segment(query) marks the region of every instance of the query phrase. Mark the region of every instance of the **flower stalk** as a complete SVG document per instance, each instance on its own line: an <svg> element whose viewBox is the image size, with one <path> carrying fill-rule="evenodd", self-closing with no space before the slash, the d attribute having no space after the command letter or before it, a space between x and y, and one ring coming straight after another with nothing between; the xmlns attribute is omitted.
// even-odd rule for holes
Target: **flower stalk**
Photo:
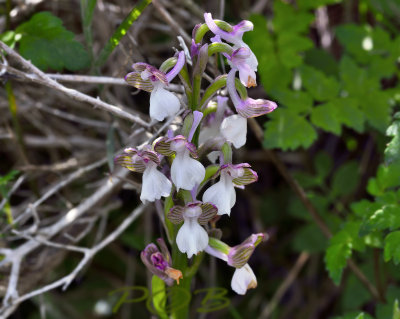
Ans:
<svg viewBox="0 0 400 319"><path fill-rule="evenodd" d="M141 148L127 148L115 159L116 163L136 173L142 174L142 189L140 197L142 201L159 201L164 197L164 228L172 250L172 257L163 240L158 240L159 247L150 243L142 253L142 259L149 271L164 281L166 285L178 285L190 294L192 278L196 275L206 252L211 256L225 260L228 266L235 268L231 284L232 290L241 295L257 285L257 281L248 261L255 248L264 238L264 234L254 234L238 245L231 247L220 240L221 231L216 228L219 218L228 218L236 202L236 191L258 180L258 176L248 163L233 164L233 150L246 145L247 119L272 112L277 106L273 101L248 98L247 88L256 85L257 58L242 39L244 32L252 31L253 25L247 20L233 26L224 21L213 20L211 14L205 13L205 23L194 27L190 52L193 65L190 73L183 50L167 60L158 68L142 62L132 64L133 71L126 76L126 81L133 86L150 94L150 117L157 122L176 116L183 105L185 109L182 127L169 130L168 134ZM231 69L228 73L217 76L202 93L202 80L209 60L219 53L226 59ZM179 98L168 90L168 86L178 76L186 93ZM189 311L188 306L173 310L170 318L187 318ZM175 291L170 297L174 304L179 304L180 294ZM210 43L203 43L204 35L210 31L213 35ZM225 87L230 97L221 96Z"/></svg>

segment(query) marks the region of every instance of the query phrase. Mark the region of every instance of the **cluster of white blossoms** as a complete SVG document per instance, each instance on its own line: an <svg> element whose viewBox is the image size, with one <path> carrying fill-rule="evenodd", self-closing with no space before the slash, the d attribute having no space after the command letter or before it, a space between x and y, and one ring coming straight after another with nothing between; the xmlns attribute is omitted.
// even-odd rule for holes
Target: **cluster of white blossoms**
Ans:
<svg viewBox="0 0 400 319"><path fill-rule="evenodd" d="M134 71L126 75L126 81L136 88L150 92L150 116L153 120L160 121L175 116L183 106L186 110L182 129L176 132L169 131L167 136L159 138L155 142L140 149L128 148L115 159L117 163L134 172L142 173L142 186L140 198L142 202L159 200L163 197L169 198L174 204L166 213L166 218L179 227L173 239L179 250L189 258L203 251L223 260L236 269L232 279L232 289L239 294L245 294L247 289L256 287L257 282L253 272L247 262L255 248L264 238L264 234L254 234L238 246L230 247L218 239L209 235L211 220L214 228L217 215L229 215L236 201L236 188L242 188L258 180L257 174L248 163L232 164L232 146L237 149L245 145L247 130L247 118L259 116L273 111L277 106L273 101L248 98L246 88L256 85L257 58L242 38L244 32L254 29L250 21L243 21L233 27L224 21L213 20L210 13L204 13L205 24L195 25L191 48L192 71L190 77L184 51L179 52L172 58L165 61L159 69L145 63L136 63L132 66ZM171 267L172 261L165 244L162 240L162 254L154 244L149 244L142 253L142 258L148 269L171 286L173 279L178 280L183 277L180 271ZM231 69L228 74L219 76L201 93L201 81L209 57L218 53L224 54ZM181 80L185 93L180 102L176 95L168 90L168 84L178 75ZM222 87L226 88L237 115L229 107L229 99L220 95ZM213 34L209 43L203 43L204 36L210 30ZM238 71L239 79L235 78Z"/></svg>

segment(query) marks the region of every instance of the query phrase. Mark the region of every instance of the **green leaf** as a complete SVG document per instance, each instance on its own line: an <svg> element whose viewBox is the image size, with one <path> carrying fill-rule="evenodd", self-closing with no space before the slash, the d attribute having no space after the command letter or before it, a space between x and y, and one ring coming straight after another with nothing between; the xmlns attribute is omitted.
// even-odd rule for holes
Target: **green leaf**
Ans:
<svg viewBox="0 0 400 319"><path fill-rule="evenodd" d="M368 49L373 47L373 41L369 31L366 26L361 26L353 24L343 24L335 28L336 35L341 45L345 47L346 51L352 55L357 61L361 63L365 63L369 61L370 55Z"/></svg>
<svg viewBox="0 0 400 319"><path fill-rule="evenodd" d="M5 185L14 179L20 172L17 170L11 170L10 172L3 176L0 175L0 185Z"/></svg>
<svg viewBox="0 0 400 319"><path fill-rule="evenodd" d="M375 211L365 222L363 226L363 230L368 231L377 231L387 229L391 230L396 229L400 227L400 205L384 205L383 207Z"/></svg>
<svg viewBox="0 0 400 319"><path fill-rule="evenodd" d="M267 92L275 90L279 90L286 89L292 80L292 71L287 67L282 64L275 55L265 55L257 56L259 59L258 73L260 74L261 82L264 88Z"/></svg>
<svg viewBox="0 0 400 319"><path fill-rule="evenodd" d="M293 249L298 252L306 251L310 253L316 253L323 252L326 248L328 244L328 240L326 238L318 228L315 224L310 224L300 228L295 235L295 239L293 242Z"/></svg>
<svg viewBox="0 0 400 319"><path fill-rule="evenodd" d="M394 302L393 307L393 314L392 318L395 319L400 319L400 313L399 302L397 298Z"/></svg>
<svg viewBox="0 0 400 319"><path fill-rule="evenodd" d="M284 33L300 33L308 31L308 27L314 19L314 15L307 12L296 10L290 4L286 3L281 0L275 0L273 7L274 15L275 15L273 20L274 30L277 34Z"/></svg>
<svg viewBox="0 0 400 319"><path fill-rule="evenodd" d="M266 123L266 128L264 136L264 146L268 148L281 148L282 150L295 149L299 147L308 148L314 141L317 137L316 131L308 122L304 117L284 109L279 109L279 110L271 114L271 120Z"/></svg>
<svg viewBox="0 0 400 319"><path fill-rule="evenodd" d="M362 133L364 129L364 125L365 119L364 113L359 109L357 100L353 98L338 98L330 101L334 106L336 110L336 114L338 121L350 128L355 130L360 133Z"/></svg>
<svg viewBox="0 0 400 319"><path fill-rule="evenodd" d="M262 15L258 14L252 14L249 19L253 23L254 27L253 32L244 32L244 40L249 46L258 59L263 56L267 56L274 55L274 42L272 37L267 27L267 22L266 18Z"/></svg>
<svg viewBox="0 0 400 319"><path fill-rule="evenodd" d="M396 286L390 285L386 291L386 304L379 303L376 308L376 315L377 319L382 319L393 318L393 306L400 295L400 288Z"/></svg>
<svg viewBox="0 0 400 319"><path fill-rule="evenodd" d="M396 113L394 117L396 119L388 128L386 132L387 137L388 136L393 136L392 140L388 143L384 153L385 155L385 160L388 164L399 161L400 159L400 113Z"/></svg>
<svg viewBox="0 0 400 319"><path fill-rule="evenodd" d="M387 262L393 259L393 261L397 266L400 262L400 231L395 231L390 233L385 237L384 246L384 260Z"/></svg>
<svg viewBox="0 0 400 319"><path fill-rule="evenodd" d="M319 7L333 4L337 4L342 2L342 0L298 0L297 3L300 9L304 10L305 9L315 9Z"/></svg>
<svg viewBox="0 0 400 319"><path fill-rule="evenodd" d="M328 77L323 73L309 66L303 65L299 69L302 80L302 83L309 93L313 96L315 100L322 102L330 100L334 98L338 95L339 91L339 83L332 77Z"/></svg>
<svg viewBox="0 0 400 319"><path fill-rule="evenodd" d="M346 284L343 291L341 301L342 308L345 310L351 310L360 308L363 304L370 300L370 294L365 288L361 282L352 274L347 278Z"/></svg>
<svg viewBox="0 0 400 319"><path fill-rule="evenodd" d="M6 45L12 48L14 48L15 44L17 40L17 34L13 31L7 31L1 34L0 35L0 41L4 42Z"/></svg>
<svg viewBox="0 0 400 319"><path fill-rule="evenodd" d="M353 311L351 312L345 314L345 315L339 317L335 317L331 319L374 319L373 317L366 313L357 311Z"/></svg>
<svg viewBox="0 0 400 319"><path fill-rule="evenodd" d="M322 104L314 108L311 113L311 122L315 125L319 127L328 132L333 133L340 136L341 130L341 124L338 118L338 112L334 104L327 102L329 103Z"/></svg>
<svg viewBox="0 0 400 319"><path fill-rule="evenodd" d="M317 174L322 180L326 178L329 174L330 173L333 166L333 160L331 156L326 153L322 151L316 155L315 160L315 167Z"/></svg>
<svg viewBox="0 0 400 319"><path fill-rule="evenodd" d="M274 90L270 91L271 96L280 103L278 105L283 105L287 107L291 112L296 113L308 113L312 108L313 104L313 100L311 96L307 92L299 91L295 91L287 89L281 89L279 90Z"/></svg>
<svg viewBox="0 0 400 319"><path fill-rule="evenodd" d="M400 4L398 0L369 0L368 2L373 8L386 16L395 18L399 16L400 16Z"/></svg>
<svg viewBox="0 0 400 319"><path fill-rule="evenodd" d="M303 57L299 54L313 47L313 43L308 37L298 35L293 33L286 32L278 35L277 42L278 50L278 54L279 58L283 65L290 69L301 65L303 61Z"/></svg>
<svg viewBox="0 0 400 319"><path fill-rule="evenodd" d="M347 259L351 257L353 249L360 251L364 250L365 246L364 242L358 235L360 227L360 222L347 222L342 230L337 233L331 238L329 246L325 254L325 264L331 278L336 285L340 283L342 275L343 270L347 263Z"/></svg>
<svg viewBox="0 0 400 319"><path fill-rule="evenodd" d="M328 76L333 76L338 77L338 64L337 60L333 56L333 55L326 51L318 48L313 48L306 51L304 58L304 63L314 68L323 72Z"/></svg>
<svg viewBox="0 0 400 319"><path fill-rule="evenodd" d="M327 269L331 278L336 285L339 285L341 280L343 270L347 263L347 259L351 257L352 251L350 243L343 242L345 243L331 244L326 251L325 258L324 260L326 265L326 269Z"/></svg>
<svg viewBox="0 0 400 319"><path fill-rule="evenodd" d="M358 163L353 161L349 161L339 167L332 179L332 197L348 195L354 192L359 182Z"/></svg>
<svg viewBox="0 0 400 319"><path fill-rule="evenodd" d="M374 91L371 87L371 91L367 92L363 96L359 97L360 105L361 109L363 110L366 117L370 124L381 132L385 132L386 129L389 124L390 118L391 106L389 102L389 96L387 92L381 91Z"/></svg>
<svg viewBox="0 0 400 319"><path fill-rule="evenodd" d="M166 309L167 296L165 286L165 282L160 278L154 275L153 274L151 283L152 291L152 300L154 308L159 316L163 319L169 319Z"/></svg>
<svg viewBox="0 0 400 319"><path fill-rule="evenodd" d="M395 187L400 185L400 161L387 166L383 165L379 165L376 178L371 178L368 182L367 189L370 194L376 196L382 196L388 188Z"/></svg>
<svg viewBox="0 0 400 319"><path fill-rule="evenodd" d="M344 89L349 93L350 97L363 98L366 94L370 92L379 90L380 86L379 79L369 77L366 70L357 66L357 65L349 56L344 56L341 60L339 66L340 77L344 85ZM373 105L375 105L370 101L368 102Z"/></svg>
<svg viewBox="0 0 400 319"><path fill-rule="evenodd" d="M41 12L34 15L29 21L22 24L15 30L21 36L19 50L21 55L25 58L30 60L38 67L43 70L47 70L49 68L60 71L64 68L74 71L87 67L89 63L89 57L82 44L74 40L74 34L68 31L64 28L60 19L48 12Z"/></svg>

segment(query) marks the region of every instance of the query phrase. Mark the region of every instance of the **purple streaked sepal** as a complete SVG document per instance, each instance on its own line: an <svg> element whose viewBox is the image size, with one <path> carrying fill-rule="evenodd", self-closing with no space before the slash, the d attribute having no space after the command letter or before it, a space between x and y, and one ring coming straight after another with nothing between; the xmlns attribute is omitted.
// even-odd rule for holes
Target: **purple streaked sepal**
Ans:
<svg viewBox="0 0 400 319"><path fill-rule="evenodd" d="M232 177L232 182L237 186L244 186L256 182L258 179L258 175L255 171L251 169L251 165L247 163L242 163L238 164L227 164L221 165L220 169L217 172L213 177L214 178L221 174L221 172L225 172L227 174Z"/></svg>
<svg viewBox="0 0 400 319"><path fill-rule="evenodd" d="M170 156L176 154L176 150L170 147L173 143L181 141L186 143L185 144L186 148L189 150L190 154L193 158L198 158L197 151L195 145L187 141L186 137L182 135L178 135L172 138L168 137L162 137L156 140L154 146L155 151L161 154L166 156Z"/></svg>
<svg viewBox="0 0 400 319"><path fill-rule="evenodd" d="M140 73L144 81L148 79L152 81L152 82L159 81L165 84L165 85L169 84L165 73L159 70L155 67L146 63L140 62L133 64L132 67L135 71Z"/></svg>
<svg viewBox="0 0 400 319"><path fill-rule="evenodd" d="M157 153L153 151L149 150L138 150L134 148L126 148L123 153L115 157L114 162L132 171L142 173L146 168L147 164L151 161L158 165L160 164L160 159Z"/></svg>
<svg viewBox="0 0 400 319"><path fill-rule="evenodd" d="M273 111L277 108L277 104L272 101L261 99L253 99L248 97L244 100L241 99L235 87L235 79L236 69L232 69L228 74L227 79L227 88L230 96L235 107L237 112L243 117L250 118L260 116L269 113Z"/></svg>
<svg viewBox="0 0 400 319"><path fill-rule="evenodd" d="M231 266L237 268L241 268L247 263L254 251L258 244L264 240L265 236L262 232L257 234L253 234L249 237L242 243L238 245L231 248L228 254L227 259L227 263Z"/></svg>
<svg viewBox="0 0 400 319"><path fill-rule="evenodd" d="M186 209L197 207L201 207L201 214L197 218L198 223L201 225L207 224L210 220L214 218L217 213L217 207L210 203L204 203L199 201L195 201L187 204L186 206L181 206L177 205L171 208L167 216L170 221L175 224L179 224L184 221L184 214Z"/></svg>

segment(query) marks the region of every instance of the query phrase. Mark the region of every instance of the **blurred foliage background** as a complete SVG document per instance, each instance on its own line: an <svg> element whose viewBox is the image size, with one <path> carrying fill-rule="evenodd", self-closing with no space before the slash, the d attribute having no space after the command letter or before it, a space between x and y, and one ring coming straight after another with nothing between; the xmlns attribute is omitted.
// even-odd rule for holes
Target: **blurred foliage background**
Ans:
<svg viewBox="0 0 400 319"><path fill-rule="evenodd" d="M234 245L256 232L266 232L270 239L257 248L250 262L258 280L258 286L242 297L229 290L233 271L222 262L206 257L195 283L195 288L227 287L230 306L218 311L202 314L195 312L205 295L193 295L191 318L312 318L381 319L400 318L400 311L396 300L400 299L400 154L399 72L400 56L400 0L313 0L195 1L189 0L157 1L148 5L150 1L106 0L1 1L0 39L45 72L75 75L94 75L121 78L129 71L132 63L142 61L158 66L173 53L172 47L180 48L176 36L183 31L190 35L195 24L203 22L203 11L234 24L245 18L254 22L254 31L246 33L244 39L259 59L258 86L248 93L255 98L268 98L277 102L280 107L268 116L256 119L265 131L249 130L247 145L235 153L236 162L249 162L259 175L259 181L238 192L238 199L230 218L222 218L218 223L226 243ZM112 159L117 150L134 141L131 124L104 111L85 106L37 84L20 82L17 75L9 69L1 73L0 164L0 182L2 237L0 246L18 245L18 239L9 241L7 227L26 205L38 198L55 182L80 168L104 158L105 162L78 178L45 202L38 213L43 220L58 219L60 213L78 204L98 186L99 180L114 170ZM155 209L150 208L117 239L97 254L66 291L53 290L23 303L10 318L147 318L151 316L144 301L123 304L115 314L110 311L122 294L111 291L130 286L147 286L150 279L138 256L145 245L163 233ZM90 212L88 217L96 216L89 231L81 238L80 245L88 247L117 227L140 202L133 188L123 187ZM148 112L148 95L123 85L83 83L77 81L66 85L115 105L122 105L136 114ZM82 254L57 252L51 261L34 270L29 265L24 268L22 281L28 281L34 271L37 278L27 285L29 290L69 274L80 260ZM25 177L18 190L9 195L12 186L21 176ZM3 296L7 277L4 269L1 281ZM138 176L130 174L131 184L139 181ZM70 231L76 234L81 231L76 227Z"/></svg>

